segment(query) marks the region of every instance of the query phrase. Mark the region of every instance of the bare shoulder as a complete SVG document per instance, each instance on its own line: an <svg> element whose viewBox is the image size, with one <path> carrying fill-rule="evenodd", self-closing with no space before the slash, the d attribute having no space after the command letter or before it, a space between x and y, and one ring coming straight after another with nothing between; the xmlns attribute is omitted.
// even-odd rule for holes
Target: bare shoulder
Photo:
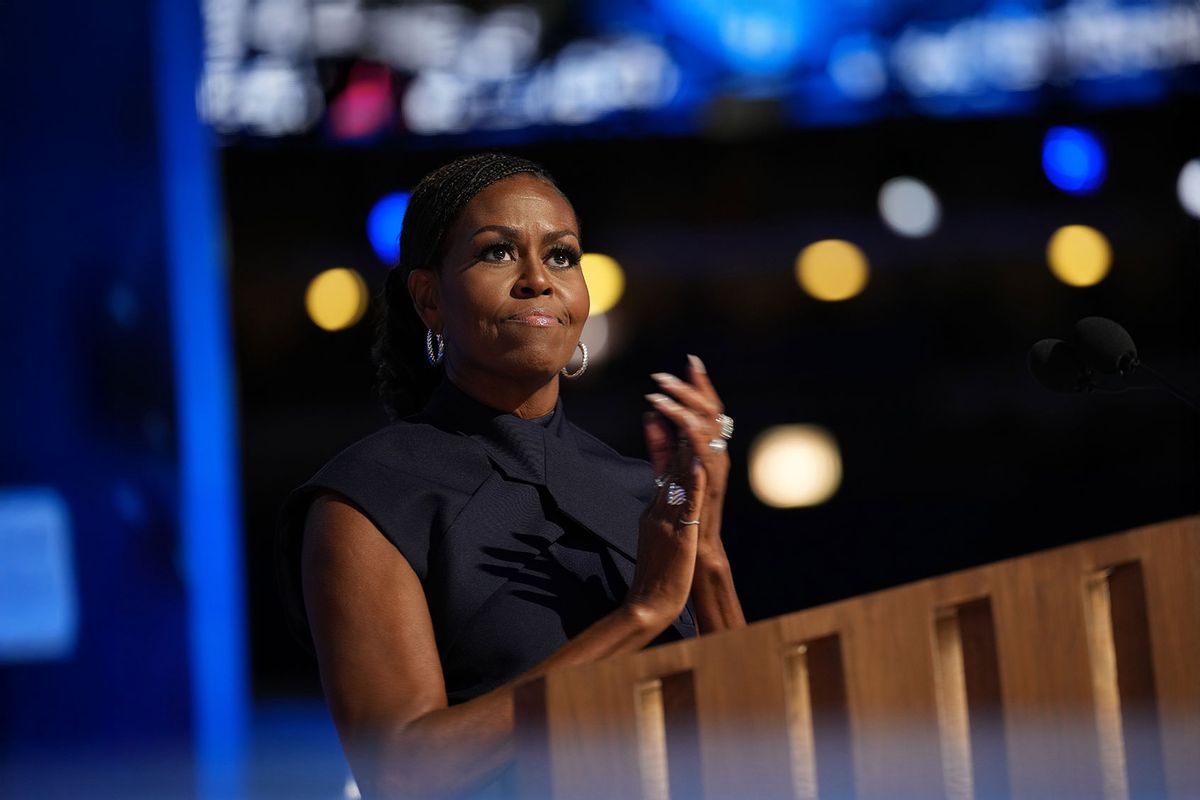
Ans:
<svg viewBox="0 0 1200 800"><path fill-rule="evenodd" d="M331 578L336 576L337 569L345 566L370 567L373 562L358 563L364 555L375 555L383 562L376 565L381 568L400 568L400 564L391 562L391 555L401 556L369 518L350 501L332 492L322 492L311 502L305 522L303 554L303 565L307 583L307 575L314 571Z"/></svg>
<svg viewBox="0 0 1200 800"><path fill-rule="evenodd" d="M343 739L365 734L382 727L406 722L446 704L446 693L431 619L421 581L408 562L367 516L346 499L330 492L315 498L306 517L301 562L303 594L326 696Z"/></svg>

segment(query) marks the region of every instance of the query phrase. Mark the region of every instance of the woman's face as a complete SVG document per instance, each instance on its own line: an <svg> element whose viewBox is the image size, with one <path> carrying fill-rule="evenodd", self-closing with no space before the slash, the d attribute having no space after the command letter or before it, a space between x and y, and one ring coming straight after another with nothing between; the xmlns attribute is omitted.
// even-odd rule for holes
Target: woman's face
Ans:
<svg viewBox="0 0 1200 800"><path fill-rule="evenodd" d="M465 206L446 235L445 254L440 271L428 275L432 314L422 314L427 324L445 337L447 369L455 380L550 380L572 355L589 312L589 296L579 263L581 249L577 222L572 207L554 187L532 175L520 174L499 181L482 190Z"/></svg>

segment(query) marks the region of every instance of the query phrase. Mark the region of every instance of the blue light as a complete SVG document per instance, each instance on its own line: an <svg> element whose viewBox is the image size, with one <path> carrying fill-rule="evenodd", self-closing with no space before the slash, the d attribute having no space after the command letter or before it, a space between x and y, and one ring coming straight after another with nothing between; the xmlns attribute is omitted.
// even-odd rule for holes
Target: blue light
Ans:
<svg viewBox="0 0 1200 800"><path fill-rule="evenodd" d="M245 795L244 775L250 702L243 574L237 416L227 274L221 249L219 202L212 134L197 118L194 96L202 61L203 32L199 4L156 0L153 44L157 79L157 111L178 424L180 533L188 602L192 705L197 788L194 795L200 800L238 800Z"/></svg>
<svg viewBox="0 0 1200 800"><path fill-rule="evenodd" d="M1043 146L1042 160L1044 172L1049 180L1058 188L1073 194L1088 194L1099 188L1106 176L1106 155L1098 139L1090 132L1080 128L1064 127L1054 127L1047 132Z"/></svg>
<svg viewBox="0 0 1200 800"><path fill-rule="evenodd" d="M389 266L393 266L397 263L399 255L399 237L410 196L408 192L395 192L382 197L374 206L367 217L367 231L370 242L379 258Z"/></svg>
<svg viewBox="0 0 1200 800"><path fill-rule="evenodd" d="M813 11L821 5L793 0L742 0L736 4L717 0L654 0L655 8L675 31L701 52L708 52L723 60L727 66L743 76L762 77L781 75L794 66L808 45L819 36L817 28L822 19Z"/></svg>
<svg viewBox="0 0 1200 800"><path fill-rule="evenodd" d="M72 562L72 529L69 509L62 495L52 487L0 487L0 551L5 555L0 561L0 664L47 659L64 659L72 654L76 646L78 623L78 590Z"/></svg>

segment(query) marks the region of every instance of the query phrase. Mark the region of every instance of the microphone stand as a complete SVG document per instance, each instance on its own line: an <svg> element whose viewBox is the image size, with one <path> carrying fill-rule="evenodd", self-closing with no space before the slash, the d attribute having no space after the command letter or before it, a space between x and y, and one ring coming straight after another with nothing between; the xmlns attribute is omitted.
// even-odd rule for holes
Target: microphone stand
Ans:
<svg viewBox="0 0 1200 800"><path fill-rule="evenodd" d="M1189 393L1143 362L1135 361L1130 372L1134 369L1139 369L1150 375L1155 381L1177 398L1197 411L1200 411L1200 400Z"/></svg>

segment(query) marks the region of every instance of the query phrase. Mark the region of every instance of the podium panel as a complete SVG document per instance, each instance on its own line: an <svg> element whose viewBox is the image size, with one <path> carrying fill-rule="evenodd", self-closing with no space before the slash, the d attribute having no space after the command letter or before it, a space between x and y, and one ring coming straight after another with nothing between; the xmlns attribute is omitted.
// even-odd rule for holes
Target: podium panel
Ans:
<svg viewBox="0 0 1200 800"><path fill-rule="evenodd" d="M1200 796L1200 517L1190 517L975 568L596 663L554 671L519 687L516 706L521 784L526 798L641 798L651 800L910 798L961 800L1004 798L1188 798Z"/></svg>

